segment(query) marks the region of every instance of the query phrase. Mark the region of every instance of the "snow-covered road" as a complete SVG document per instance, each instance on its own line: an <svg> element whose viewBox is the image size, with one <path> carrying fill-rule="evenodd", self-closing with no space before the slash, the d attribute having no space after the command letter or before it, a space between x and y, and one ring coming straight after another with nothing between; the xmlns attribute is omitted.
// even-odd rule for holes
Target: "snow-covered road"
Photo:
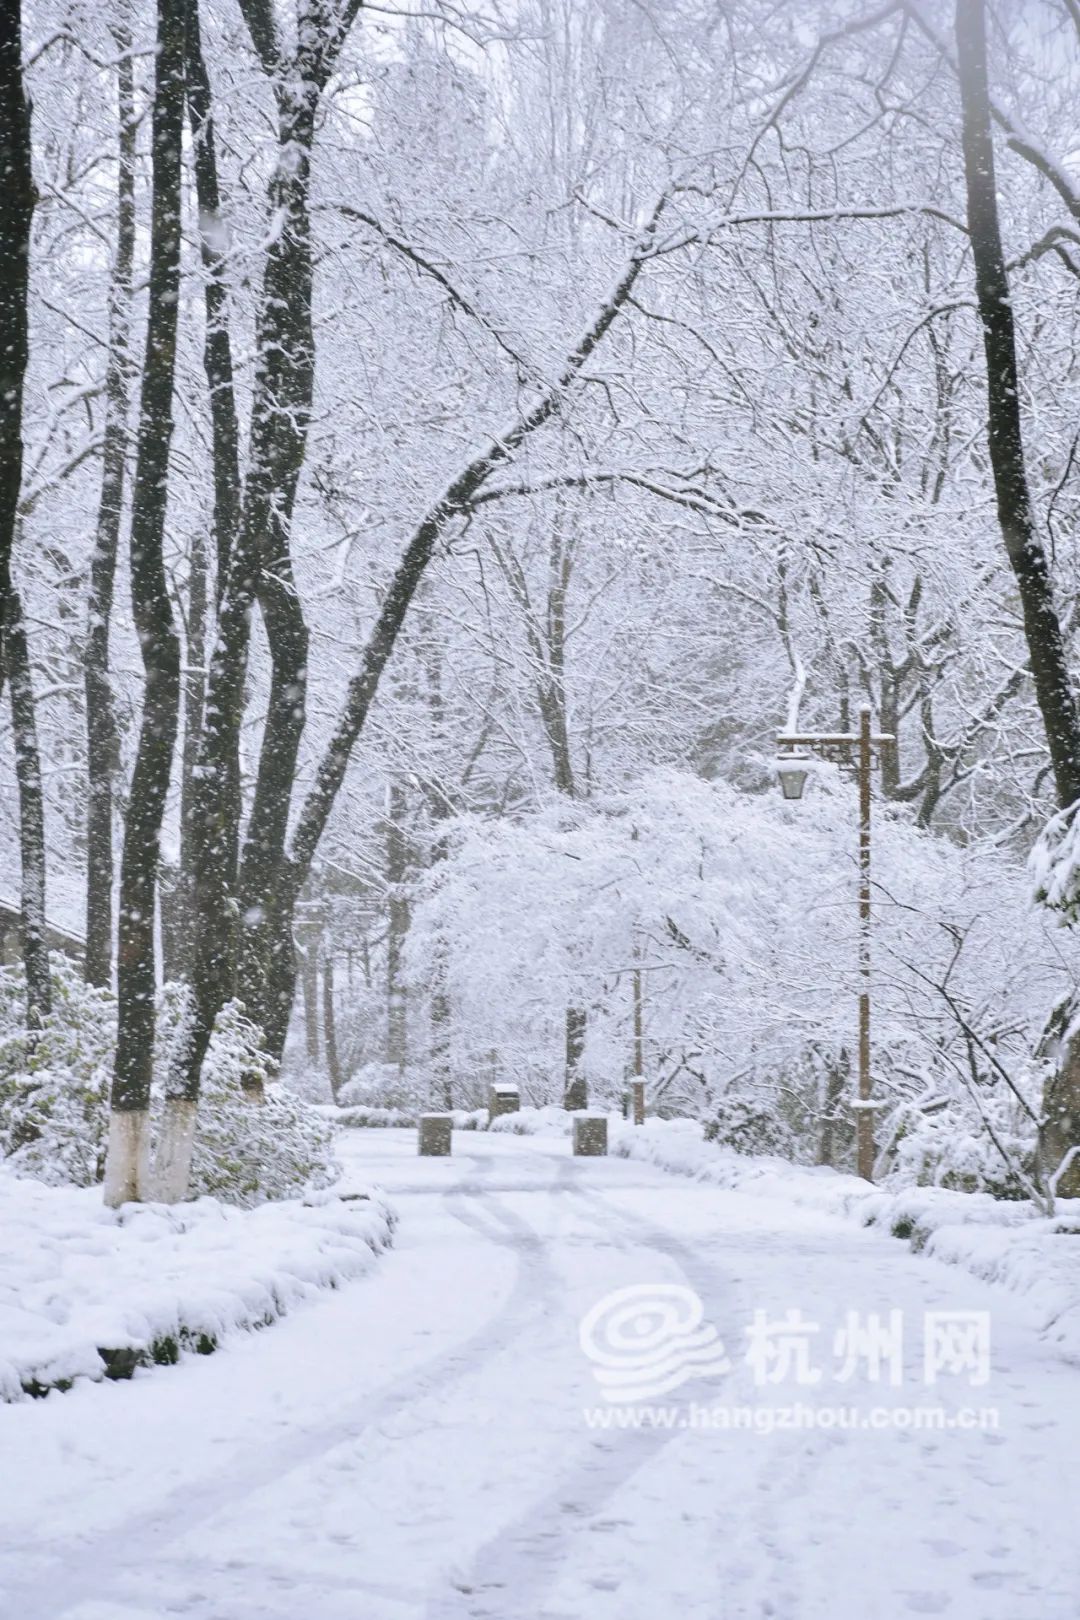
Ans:
<svg viewBox="0 0 1080 1620"><path fill-rule="evenodd" d="M396 1247L368 1277L209 1358L0 1410L0 1615L17 1620L468 1620L893 1620L934 1613L956 1620L1077 1620L1080 1610L1076 1459L1080 1452L1080 1375L1041 1347L1018 1300L871 1232L781 1203L675 1179L636 1161L572 1159L563 1141L459 1133L453 1160L418 1160L413 1132L367 1131L345 1137L351 1181L384 1184L401 1215ZM727 1378L699 1378L658 1398L675 1413L674 1427L608 1428L608 1406L579 1342L578 1322L610 1289L675 1282L698 1293L734 1364ZM695 1414L715 1408L855 1407L860 1425L872 1409L993 1407L997 1428L703 1428ZM990 1380L974 1389L962 1372L923 1382L924 1312L989 1311L993 1336ZM850 1312L904 1315L904 1382L870 1381L867 1365L840 1383L843 1357L832 1336ZM755 1311L772 1321L800 1311L819 1382L760 1385L745 1353Z"/></svg>

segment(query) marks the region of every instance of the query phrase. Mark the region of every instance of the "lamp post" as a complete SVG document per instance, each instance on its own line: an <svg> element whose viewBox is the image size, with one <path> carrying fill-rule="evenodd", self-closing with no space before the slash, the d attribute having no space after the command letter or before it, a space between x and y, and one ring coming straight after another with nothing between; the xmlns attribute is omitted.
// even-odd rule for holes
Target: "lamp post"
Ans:
<svg viewBox="0 0 1080 1620"><path fill-rule="evenodd" d="M633 1077L631 1085L633 1121L635 1125L643 1125L645 1117L643 1050L643 1009L641 968L636 964L632 971L633 1018Z"/></svg>
<svg viewBox="0 0 1080 1620"><path fill-rule="evenodd" d="M845 734L779 734L777 744L787 750L805 749L826 758L837 756L849 762L853 748L856 752L856 771L859 790L859 898L858 1095L854 1102L857 1126L857 1171L862 1178L872 1182L875 1153L873 1114L876 1103L872 1093L870 1030L871 936L871 774L874 752L894 745L894 735L873 733L870 708L865 706L859 710L859 731ZM801 799L808 771L801 755L789 751L778 760L778 773L784 798L791 800Z"/></svg>

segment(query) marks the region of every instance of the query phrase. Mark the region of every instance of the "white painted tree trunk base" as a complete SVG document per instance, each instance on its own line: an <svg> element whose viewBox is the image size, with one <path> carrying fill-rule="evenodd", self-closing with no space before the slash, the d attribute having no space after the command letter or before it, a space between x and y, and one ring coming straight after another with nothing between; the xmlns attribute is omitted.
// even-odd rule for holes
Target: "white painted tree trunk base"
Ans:
<svg viewBox="0 0 1080 1620"><path fill-rule="evenodd" d="M110 1112L103 1195L106 1207L115 1208L126 1202L142 1202L149 1196L150 1162L150 1118L148 1110L114 1111Z"/></svg>
<svg viewBox="0 0 1080 1620"><path fill-rule="evenodd" d="M159 1202L172 1203L184 1200L188 1194L197 1118L197 1102L172 1098L165 1102L161 1133L157 1150L154 1173L154 1196Z"/></svg>

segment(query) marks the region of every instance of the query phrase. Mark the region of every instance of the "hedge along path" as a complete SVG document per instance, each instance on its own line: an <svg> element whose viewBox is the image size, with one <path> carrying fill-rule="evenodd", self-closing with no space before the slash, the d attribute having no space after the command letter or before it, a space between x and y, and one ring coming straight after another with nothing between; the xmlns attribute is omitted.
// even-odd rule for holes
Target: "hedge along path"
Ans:
<svg viewBox="0 0 1080 1620"><path fill-rule="evenodd" d="M130 1379L137 1369L178 1364L184 1354L211 1355L231 1334L265 1328L301 1304L363 1275L393 1239L394 1213L376 1193L314 1194L310 1200L268 1203L244 1211L205 1197L185 1206L129 1205L110 1213L101 1207L98 1189L49 1188L35 1182L4 1178L0 1180L0 1277L0 1400L8 1402L70 1389L79 1380Z"/></svg>

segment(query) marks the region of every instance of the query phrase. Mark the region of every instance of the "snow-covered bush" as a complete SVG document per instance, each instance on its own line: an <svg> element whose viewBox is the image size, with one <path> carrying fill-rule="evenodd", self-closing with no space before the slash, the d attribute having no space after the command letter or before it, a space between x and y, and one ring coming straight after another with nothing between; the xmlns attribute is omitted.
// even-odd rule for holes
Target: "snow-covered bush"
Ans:
<svg viewBox="0 0 1080 1620"><path fill-rule="evenodd" d="M1045 826L1031 852L1029 866L1036 901L1060 915L1067 924L1075 924L1080 917L1080 816L1077 805L1072 805L1054 815Z"/></svg>
<svg viewBox="0 0 1080 1620"><path fill-rule="evenodd" d="M525 1107L513 1112L497 1116L491 1121L489 1129L496 1134L569 1136L573 1129L573 1115L560 1106L547 1106L542 1108Z"/></svg>
<svg viewBox="0 0 1080 1620"><path fill-rule="evenodd" d="M333 1127L317 1110L273 1082L274 1066L260 1046L260 1032L232 1001L219 1014L204 1064L190 1186L191 1196L210 1194L233 1204L248 1205L297 1195L308 1187L330 1186L339 1173L332 1152ZM164 1063L182 1012L182 992L175 986L167 986L158 1023L159 1073L164 1072ZM257 1104L244 1094L243 1082L264 1087L264 1102Z"/></svg>
<svg viewBox="0 0 1080 1620"><path fill-rule="evenodd" d="M355 1075L339 1088L337 1102L341 1107L365 1107L398 1111L413 1115L428 1106L428 1099L419 1086L415 1077L407 1073L403 1075L397 1065L369 1061L361 1067Z"/></svg>
<svg viewBox="0 0 1080 1620"><path fill-rule="evenodd" d="M954 1103L928 1114L913 1106L902 1106L892 1124L892 1147L895 1158L892 1179L902 1185L935 1186L959 1192L983 1192L1002 1199L1020 1199L1028 1197L1034 1156L1032 1134L1018 1131L1003 1109L990 1103L998 1117L992 1123L1000 1149L976 1116ZM1002 1148L1021 1173L1011 1170L1003 1155Z"/></svg>
<svg viewBox="0 0 1080 1620"><path fill-rule="evenodd" d="M52 1184L91 1185L103 1175L108 1096L115 1034L115 1006L109 994L86 985L74 965L61 954L51 959L53 1009L32 1043L25 1028L25 986L21 968L0 968L0 1153L14 1170Z"/></svg>
<svg viewBox="0 0 1080 1620"><path fill-rule="evenodd" d="M400 1091L398 1070L385 1065L372 1063L366 1065L355 1075L339 1087L337 1098L340 1107L383 1107L388 1106L380 1100L394 1090L396 1082Z"/></svg>
<svg viewBox="0 0 1080 1620"><path fill-rule="evenodd" d="M249 1206L269 1200L294 1197L310 1188L331 1186L341 1172L332 1152L333 1126L316 1111L279 1084L268 1084L262 1104L251 1104L235 1087L221 1080L220 1072L210 1069L204 1075L190 1185L191 1196L210 1194L234 1204Z"/></svg>
<svg viewBox="0 0 1080 1620"><path fill-rule="evenodd" d="M362 1105L347 1105L339 1108L336 1114L329 1114L334 1123L349 1128L361 1129L402 1128L415 1127L417 1123L416 1113L407 1110L373 1107Z"/></svg>
<svg viewBox="0 0 1080 1620"><path fill-rule="evenodd" d="M705 1123L704 1139L746 1155L767 1154L793 1159L799 1157L794 1133L776 1110L737 1096L729 1096L721 1099L714 1117Z"/></svg>
<svg viewBox="0 0 1080 1620"><path fill-rule="evenodd" d="M0 1154L12 1170L57 1185L91 1186L102 1179L108 1126L108 1098L115 1039L116 1003L107 992L86 987L73 964L57 954L52 958L53 1010L34 1043L28 1040L24 1026L24 993L21 969L0 968ZM330 1185L337 1173L331 1145L334 1130L316 1111L272 1082L272 1064L260 1047L259 1032L232 1003L219 1016L204 1066L191 1185L192 1196L210 1193L228 1202L245 1205L296 1195L306 1187ZM177 986L166 986L159 1010L155 1073L163 1074L182 1009L182 994ZM245 1096L240 1082L261 1081L266 1088L266 1103L256 1106ZM151 1107L156 1121L162 1099L156 1083Z"/></svg>

